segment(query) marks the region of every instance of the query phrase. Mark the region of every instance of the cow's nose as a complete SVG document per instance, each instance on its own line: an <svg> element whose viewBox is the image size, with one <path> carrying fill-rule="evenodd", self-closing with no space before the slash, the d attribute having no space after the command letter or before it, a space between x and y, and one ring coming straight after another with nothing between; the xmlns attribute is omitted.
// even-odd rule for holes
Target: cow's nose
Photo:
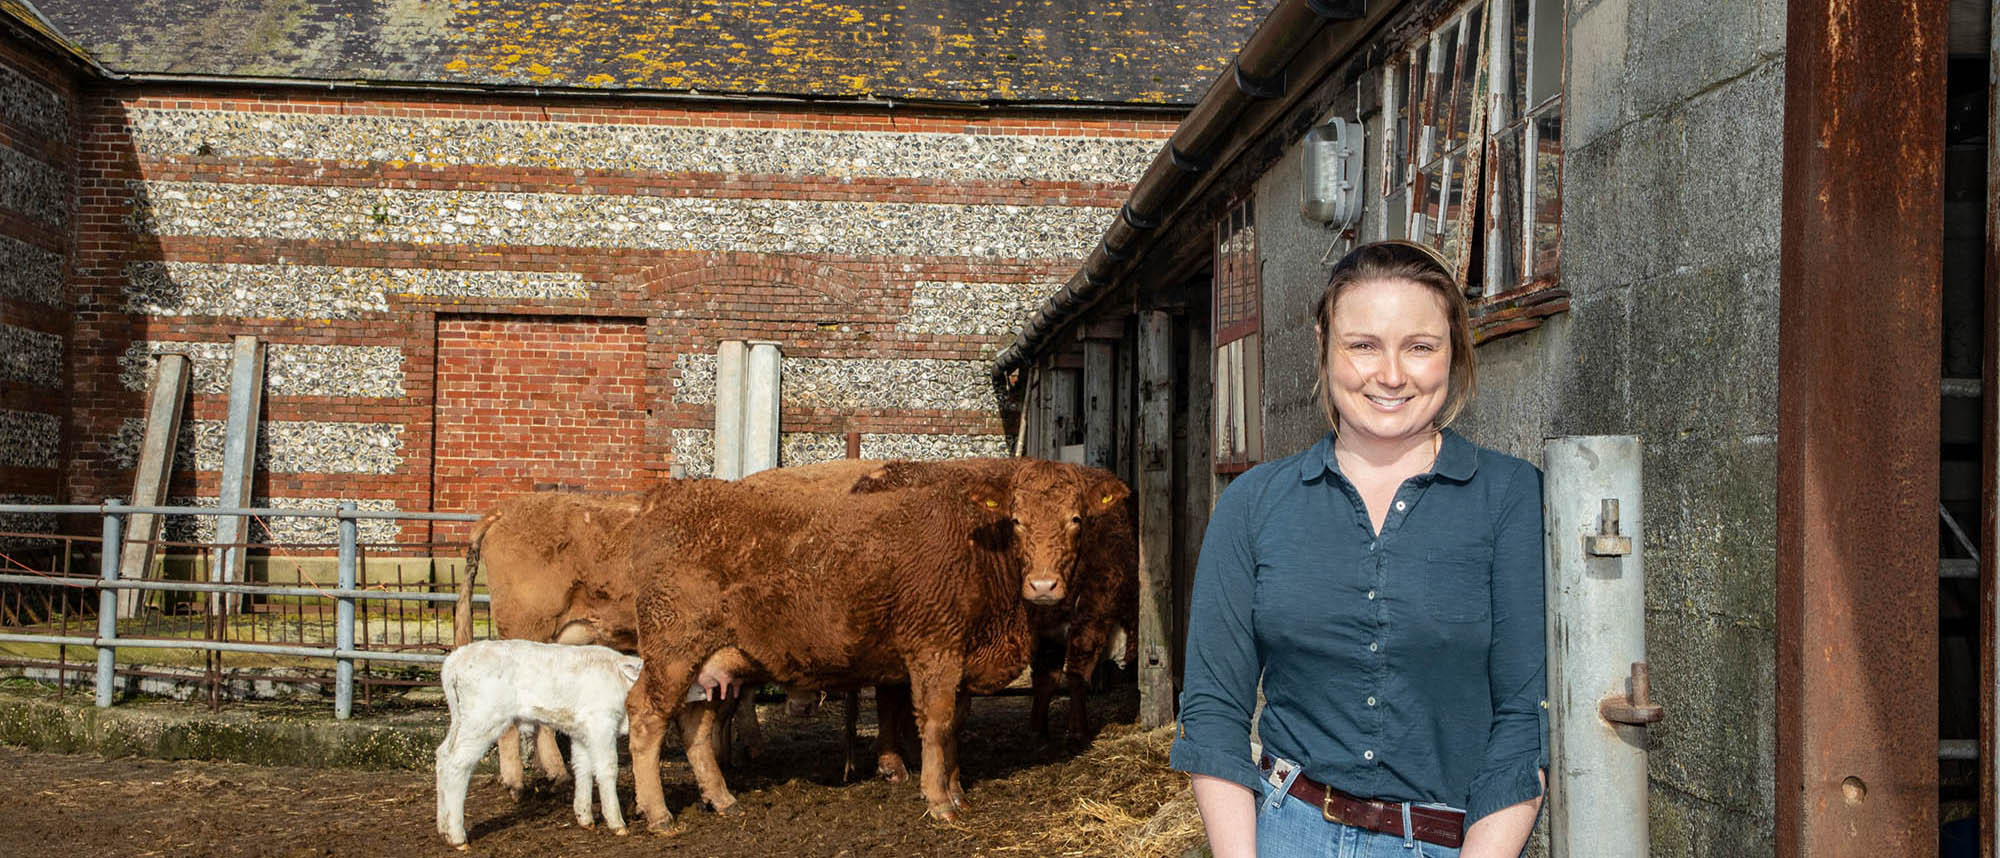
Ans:
<svg viewBox="0 0 2000 858"><path fill-rule="evenodd" d="M1062 596L1063 589L1062 582L1058 579L1024 579L1023 595L1028 601L1038 604L1051 604L1059 600Z"/></svg>

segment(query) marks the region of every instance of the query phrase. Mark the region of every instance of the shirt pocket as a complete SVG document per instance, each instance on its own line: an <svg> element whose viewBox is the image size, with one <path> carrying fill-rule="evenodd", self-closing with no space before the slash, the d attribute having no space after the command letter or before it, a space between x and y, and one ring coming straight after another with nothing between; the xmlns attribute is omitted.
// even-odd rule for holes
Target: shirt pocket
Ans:
<svg viewBox="0 0 2000 858"><path fill-rule="evenodd" d="M1480 622L1489 619L1491 612L1490 592L1491 562L1487 552L1464 549L1456 550L1434 549L1426 555L1425 570L1428 586L1424 601L1431 617L1441 622L1454 623Z"/></svg>

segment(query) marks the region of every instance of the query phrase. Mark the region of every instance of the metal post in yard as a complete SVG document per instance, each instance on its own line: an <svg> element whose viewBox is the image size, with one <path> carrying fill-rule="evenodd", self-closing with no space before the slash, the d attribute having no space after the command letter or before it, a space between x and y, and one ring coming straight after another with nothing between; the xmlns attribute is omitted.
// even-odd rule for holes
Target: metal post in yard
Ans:
<svg viewBox="0 0 2000 858"><path fill-rule="evenodd" d="M358 526L354 514L357 506L351 500L340 504L338 514L338 587L342 594L336 597L336 615L335 644L336 656L335 703L337 720L351 717L353 701L354 662L350 656L344 654L354 649L354 600L350 594L357 586Z"/></svg>
<svg viewBox="0 0 2000 858"><path fill-rule="evenodd" d="M115 656L114 643L117 637L116 623L118 615L119 590L108 586L100 587L95 679L96 706L102 708L112 706L115 672ZM106 500L100 550L102 583L109 585L118 581L123 541L124 513L115 508L124 505L118 499Z"/></svg>
<svg viewBox="0 0 2000 858"><path fill-rule="evenodd" d="M1643 551L1639 533L1643 519L1640 440L1632 436L1574 436L1548 439L1545 450L1546 611L1550 646L1548 667L1550 852L1557 858L1588 855L1610 858L1644 858L1648 853L1648 725L1660 719L1664 711L1652 701L1645 646Z"/></svg>

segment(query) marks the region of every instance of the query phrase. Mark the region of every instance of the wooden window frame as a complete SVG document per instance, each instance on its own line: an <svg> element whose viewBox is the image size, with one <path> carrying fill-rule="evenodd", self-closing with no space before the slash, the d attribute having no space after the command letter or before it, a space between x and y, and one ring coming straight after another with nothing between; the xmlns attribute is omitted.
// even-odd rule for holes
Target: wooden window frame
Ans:
<svg viewBox="0 0 2000 858"><path fill-rule="evenodd" d="M1211 377L1214 400L1211 445L1213 471L1219 473L1238 473L1258 463L1264 454L1261 407L1261 258L1258 248L1253 198L1247 195L1229 205L1213 231L1213 270L1211 296Z"/></svg>
<svg viewBox="0 0 2000 858"><path fill-rule="evenodd" d="M1453 9L1383 64L1382 178L1377 238L1411 238L1439 248L1454 265L1454 275L1467 284L1476 343L1540 326L1543 319L1569 308L1560 277L1561 122L1564 99L1562 68L1564 33L1562 0L1469 0Z"/></svg>

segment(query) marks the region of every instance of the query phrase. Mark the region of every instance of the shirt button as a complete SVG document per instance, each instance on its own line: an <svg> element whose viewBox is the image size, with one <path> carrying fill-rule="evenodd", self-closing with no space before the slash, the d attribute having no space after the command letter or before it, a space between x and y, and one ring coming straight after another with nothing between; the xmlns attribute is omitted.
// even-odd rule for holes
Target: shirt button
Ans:
<svg viewBox="0 0 2000 858"><path fill-rule="evenodd" d="M1363 756L1365 760L1373 760L1375 756L1373 750L1365 750Z"/></svg>
<svg viewBox="0 0 2000 858"><path fill-rule="evenodd" d="M1372 541L1369 548L1372 551L1376 550L1379 544L1379 541Z"/></svg>
<svg viewBox="0 0 2000 858"><path fill-rule="evenodd" d="M1376 706L1378 698L1371 696L1366 699L1366 704L1371 707Z"/></svg>
<svg viewBox="0 0 2000 858"><path fill-rule="evenodd" d="M1404 511L1406 507L1406 502L1398 500L1395 505L1395 509L1398 511Z"/></svg>
<svg viewBox="0 0 2000 858"><path fill-rule="evenodd" d="M1366 592L1366 598L1370 600L1376 599L1376 591L1371 590Z"/></svg>
<svg viewBox="0 0 2000 858"><path fill-rule="evenodd" d="M1378 642L1371 642L1368 646L1369 651L1374 652L1378 651Z"/></svg>

